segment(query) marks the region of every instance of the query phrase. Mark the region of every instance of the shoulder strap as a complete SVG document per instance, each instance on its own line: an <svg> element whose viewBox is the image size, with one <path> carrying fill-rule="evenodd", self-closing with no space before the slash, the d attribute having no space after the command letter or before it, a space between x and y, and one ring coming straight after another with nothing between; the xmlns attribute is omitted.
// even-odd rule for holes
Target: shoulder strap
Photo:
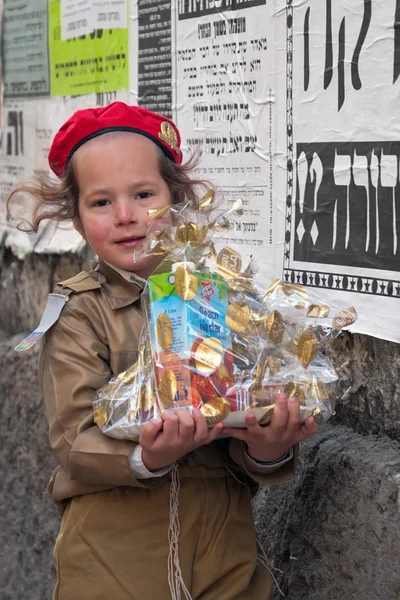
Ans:
<svg viewBox="0 0 400 600"><path fill-rule="evenodd" d="M82 272L71 278L57 284L56 288L54 293L49 294L47 304L38 327L20 343L15 348L16 351L25 351L29 349L39 341L43 336L57 321L70 295L74 293L80 293L97 289L102 287L100 281L103 276L94 272L88 273Z"/></svg>

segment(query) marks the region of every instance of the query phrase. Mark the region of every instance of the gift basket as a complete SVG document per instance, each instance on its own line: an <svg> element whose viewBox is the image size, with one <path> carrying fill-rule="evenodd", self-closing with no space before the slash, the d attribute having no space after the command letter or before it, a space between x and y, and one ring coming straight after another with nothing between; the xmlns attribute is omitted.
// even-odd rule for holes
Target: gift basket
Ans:
<svg viewBox="0 0 400 600"><path fill-rule="evenodd" d="M198 202L187 202L149 211L151 218L146 241L133 260L152 254L160 257L160 265L148 279L142 298L145 311L145 321L140 340L137 362L125 372L116 376L97 393L94 405L94 420L104 433L114 438L138 440L141 426L158 416L164 410L200 408L210 427L221 421L228 427L245 427L245 412L253 411L261 425L269 425L276 395L282 392L299 401L302 422L312 415L319 423L333 415L339 377L326 354L326 349L345 327L351 325L357 318L355 308L341 309L333 304L320 301L317 296L296 283L275 281L264 284L253 259L245 266L240 254L228 246L217 252L215 245L219 233L231 228L231 220L241 216L243 203L239 200L227 211L215 201L214 192L210 191Z"/></svg>

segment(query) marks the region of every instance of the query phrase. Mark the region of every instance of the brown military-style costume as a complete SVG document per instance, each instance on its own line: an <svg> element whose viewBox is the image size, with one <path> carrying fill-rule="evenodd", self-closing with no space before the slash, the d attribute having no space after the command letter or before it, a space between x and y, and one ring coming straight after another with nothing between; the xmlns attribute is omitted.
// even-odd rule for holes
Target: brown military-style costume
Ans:
<svg viewBox="0 0 400 600"><path fill-rule="evenodd" d="M50 444L60 463L50 481L49 492L53 500L65 510L54 553L58 576L53 600L80 600L166 600L171 598L167 571L170 483L172 475L137 480L130 468L129 457L136 444L107 437L94 425L92 405L96 391L107 383L113 375L125 370L135 362L139 337L143 322L140 301L142 281L132 273L130 282L101 261L96 271L79 275L58 285L56 292L68 295L69 299L56 324L45 335L40 362L41 384L47 408L50 430ZM256 562L256 542L250 500L258 484L280 484L293 474L295 459L267 472L261 467L250 470L244 459L245 447L241 441L230 439L221 439L190 454L179 461L179 517L181 529L179 540L179 557L183 578L193 600L268 600L270 596L270 574Z"/></svg>

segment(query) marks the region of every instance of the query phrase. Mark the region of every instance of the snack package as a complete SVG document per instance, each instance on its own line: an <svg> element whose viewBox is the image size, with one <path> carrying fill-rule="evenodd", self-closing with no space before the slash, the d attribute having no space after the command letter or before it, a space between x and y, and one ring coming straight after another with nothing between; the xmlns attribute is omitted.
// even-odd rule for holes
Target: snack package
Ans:
<svg viewBox="0 0 400 600"><path fill-rule="evenodd" d="M300 403L302 421L312 415L320 423L333 415L339 377L324 351L344 328L355 321L357 316L354 308L343 309L319 300L317 296L298 284L275 281L266 285L259 278L254 260L244 267L239 252L227 247L217 252L214 243L219 232L227 230L231 225L229 217L241 214L241 202L237 201L230 210L225 211L216 204L213 192L208 192L196 206L190 202L165 208L148 210L152 218L145 244L135 258L152 253L162 258L159 266L149 278L142 297L145 308L145 323L141 336L138 362L127 371L114 377L97 395L94 405L94 420L104 433L116 438L138 440L141 426L165 410L200 408L210 427L221 421L228 427L245 427L245 412L253 411L261 425L268 425L271 419L276 395L282 391Z"/></svg>

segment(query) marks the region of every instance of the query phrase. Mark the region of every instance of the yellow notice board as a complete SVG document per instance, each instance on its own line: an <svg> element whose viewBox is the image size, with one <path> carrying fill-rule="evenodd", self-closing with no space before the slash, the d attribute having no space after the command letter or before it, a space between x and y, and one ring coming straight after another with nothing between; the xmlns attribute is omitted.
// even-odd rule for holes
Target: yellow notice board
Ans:
<svg viewBox="0 0 400 600"><path fill-rule="evenodd" d="M129 88L128 44L128 28L96 30L91 34L65 41L61 40L61 21L60 0L49 0L49 34L51 95L56 96L78 95L99 92L109 92Z"/></svg>

